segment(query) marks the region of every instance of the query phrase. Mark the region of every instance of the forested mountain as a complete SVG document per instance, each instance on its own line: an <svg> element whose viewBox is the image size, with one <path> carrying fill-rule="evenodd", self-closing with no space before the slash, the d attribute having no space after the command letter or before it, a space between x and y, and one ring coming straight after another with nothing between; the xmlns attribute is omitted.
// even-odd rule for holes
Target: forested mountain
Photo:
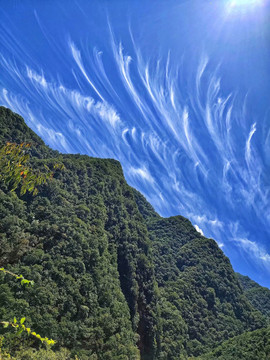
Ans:
<svg viewBox="0 0 270 360"><path fill-rule="evenodd" d="M136 191L136 200L139 208L145 219L153 248L153 252L156 280L158 284L161 300L161 322L163 326L161 338L161 350L163 355L167 354L169 359L177 359L175 349L185 348L188 355L197 355L212 347L217 343L241 333L247 329L255 329L262 325L262 317L252 307L242 292L236 276L227 258L214 240L205 238L199 234L188 220L180 216L168 218L161 218L154 211L150 211L149 205L142 195Z"/></svg>
<svg viewBox="0 0 270 360"><path fill-rule="evenodd" d="M39 137L26 126L22 118L5 108L0 107L0 141L2 146L9 142L30 143L31 168L43 170L45 164L51 170L55 164L62 164L65 168L55 170L53 178L45 185L40 186L38 195L27 194L20 196L19 190L13 193L4 182L0 183L0 265L13 272L35 281L35 285L22 290L19 283L2 274L0 278L0 321L10 321L15 317L26 317L28 325L43 336L47 336L56 340L53 350L57 351L63 346L70 354L60 359L68 359L77 354L81 360L108 359L146 359L175 360L203 354L230 337L265 326L265 317L250 304L241 287L228 259L213 240L201 236L187 219L180 216L165 218L159 216L141 194L126 183L120 163L110 159L97 159L86 156L61 154L48 148ZM12 353L30 344L24 338L14 343L5 335L5 344ZM15 359L21 359L22 349ZM30 346L34 348L39 345L34 342Z"/></svg>
<svg viewBox="0 0 270 360"><path fill-rule="evenodd" d="M247 276L244 276L238 273L236 273L237 276L244 291L245 296L247 297L253 306L255 308L258 310L267 317L268 321L269 323L270 321L270 291L268 288L260 286L259 284L252 280Z"/></svg>

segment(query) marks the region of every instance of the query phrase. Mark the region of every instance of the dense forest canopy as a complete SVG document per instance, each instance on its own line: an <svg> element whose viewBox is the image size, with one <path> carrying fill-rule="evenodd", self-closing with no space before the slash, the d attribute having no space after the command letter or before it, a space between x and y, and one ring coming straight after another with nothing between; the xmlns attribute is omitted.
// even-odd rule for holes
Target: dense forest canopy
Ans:
<svg viewBox="0 0 270 360"><path fill-rule="evenodd" d="M1 333L5 335L3 344L16 359L54 358L59 359L70 359L77 355L81 360L96 359L106 360L147 359L179 360L201 355L208 352L228 339L241 334L242 338L250 338L244 332L263 328L267 323L268 309L258 304L242 287L227 258L214 240L206 238L199 234L188 220L180 216L164 218L158 215L142 195L126 183L120 163L111 159L99 159L81 155L61 154L47 147L42 140L27 127L22 118L8 109L0 107L0 147L8 143L29 143L29 163L33 170L43 171L44 165L54 173L53 178L45 184L40 185L37 195L29 193L21 194L19 188L11 193L8 183L0 182L0 265L35 282L35 286L22 290L19 283L10 279L4 274L0 274L0 321L24 317L29 325L43 336L47 336L58 341L51 350L42 349L35 353L39 345L36 341L22 337L16 341L2 328ZM63 168L54 170L56 164L62 164Z"/></svg>
<svg viewBox="0 0 270 360"><path fill-rule="evenodd" d="M252 332L248 332L226 341L221 345L215 349L211 352L204 355L196 359L199 360L262 360L268 360L270 357L270 328L263 328Z"/></svg>
<svg viewBox="0 0 270 360"><path fill-rule="evenodd" d="M244 276L238 273L236 273L237 276L246 296L253 306L254 308L258 310L267 317L269 323L270 319L270 291L268 288L260 286L259 284L252 280L247 276Z"/></svg>

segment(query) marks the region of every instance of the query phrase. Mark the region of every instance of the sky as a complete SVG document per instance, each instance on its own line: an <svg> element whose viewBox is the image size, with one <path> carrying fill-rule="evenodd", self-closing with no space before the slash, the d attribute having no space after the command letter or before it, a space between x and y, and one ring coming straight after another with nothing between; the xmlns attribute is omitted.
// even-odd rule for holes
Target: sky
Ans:
<svg viewBox="0 0 270 360"><path fill-rule="evenodd" d="M23 116L27 124L51 147L65 153L79 153L102 158L114 158L121 162L127 182L141 192L162 216L182 215L189 218L198 231L214 239L229 258L235 270L250 277L262 285L270 287L270 52L270 0L140 0L73 0L40 0L8 1L0 0L0 104Z"/></svg>

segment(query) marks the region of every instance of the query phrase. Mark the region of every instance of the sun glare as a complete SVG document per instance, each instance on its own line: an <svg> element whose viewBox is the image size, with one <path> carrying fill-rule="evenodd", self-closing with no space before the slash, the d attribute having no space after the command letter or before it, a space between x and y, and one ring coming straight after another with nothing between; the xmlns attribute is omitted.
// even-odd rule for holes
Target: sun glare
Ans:
<svg viewBox="0 0 270 360"><path fill-rule="evenodd" d="M259 8L264 6L266 0L227 0L226 2L226 6L228 14L230 14L234 13L235 15L244 14L249 14Z"/></svg>
<svg viewBox="0 0 270 360"><path fill-rule="evenodd" d="M262 5L263 0L229 0L229 6L233 8L236 7L242 7L255 6Z"/></svg>

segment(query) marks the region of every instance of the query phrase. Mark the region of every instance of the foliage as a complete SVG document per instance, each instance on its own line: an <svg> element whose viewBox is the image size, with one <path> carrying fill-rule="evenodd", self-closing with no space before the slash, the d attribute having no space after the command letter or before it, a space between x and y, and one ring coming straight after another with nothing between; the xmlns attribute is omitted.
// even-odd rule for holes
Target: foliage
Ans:
<svg viewBox="0 0 270 360"><path fill-rule="evenodd" d="M213 351L198 358L198 360L261 360L268 360L270 357L270 328L264 328L251 332L247 332L243 334L226 341L220 346L213 350Z"/></svg>
<svg viewBox="0 0 270 360"><path fill-rule="evenodd" d="M6 145L0 148L0 180L2 184L9 186L11 192L15 191L21 184L20 195L24 195L26 192L33 193L33 195L38 194L38 185L46 184L49 179L52 178L53 174L45 164L46 173L44 173L33 171L27 164L29 157L25 150L30 147L30 144L25 144L23 143L19 145L8 142ZM21 318L19 323L15 316L13 322L5 321L0 322L5 329L9 327L15 329L17 335L19 335L25 331L28 335L32 335L43 343L50 345L54 345L56 341L41 336L24 325L25 317ZM8 274L20 280L22 285L28 286L34 284L34 282L26 279L21 275L14 274L13 272L0 268L0 269L4 274ZM53 168L60 168L57 163ZM1 338L1 344L4 339L3 335ZM1 354L1 347L0 352Z"/></svg>
<svg viewBox="0 0 270 360"><path fill-rule="evenodd" d="M1 360L79 360L78 356L73 356L70 351L64 348L62 348L58 351L54 351L50 348L46 349L42 348L42 349L27 348L29 349L20 349L22 350L16 352L14 356L11 358L10 356L4 355L2 353L2 357Z"/></svg>
<svg viewBox="0 0 270 360"><path fill-rule="evenodd" d="M15 316L12 322L6 321L1 321L0 324L4 326L2 327L6 329L9 327L14 328L17 336L24 332L25 332L29 335L31 335L43 343L50 346L55 344L55 341L46 337L42 337L38 334L30 329L30 328L25 326L24 323L26 319L25 317L21 318L18 322ZM21 275L14 274L13 272L3 269L5 268L0 268L0 272L1 271L5 274L11 275L13 277L17 280L19 279L22 286L26 286L27 287L31 285L32 286L34 285L34 281L26 279ZM5 357L10 357L10 354L6 351L2 352L3 343L4 339L4 336L1 336L0 343L0 356L1 358L1 354Z"/></svg>
<svg viewBox="0 0 270 360"><path fill-rule="evenodd" d="M38 334L30 329L31 328L24 326L25 318L21 318L19 322L17 322L17 318L16 320L15 316L13 322L4 321L0 322L0 324L2 324L4 328L12 327L13 328L16 330L16 334L19 335L24 331L27 332L28 335L32 335L43 343L45 343L48 345L54 345L55 343L55 341L46 337L42 337Z"/></svg>
<svg viewBox="0 0 270 360"><path fill-rule="evenodd" d="M20 279L19 280L21 281L21 285L29 286L32 285L32 286L34 285L34 281L32 280L28 280L23 277L24 276L20 274L20 275L15 274L10 271L3 269L5 268L0 268L0 272L1 271L6 274L8 274L17 279L16 280Z"/></svg>
<svg viewBox="0 0 270 360"><path fill-rule="evenodd" d="M38 192L38 185L46 184L48 180L52 178L53 173L45 164L43 172L39 171L33 171L27 164L29 160L29 155L26 151L30 146L30 144L22 144L8 143L0 148L0 181L3 183L8 185L11 191L15 191L20 185L20 195L24 195L26 192L33 193L35 196ZM59 164L55 164L53 169L64 168Z"/></svg>
<svg viewBox="0 0 270 360"><path fill-rule="evenodd" d="M237 276L244 291L245 296L248 298L253 307L260 311L261 313L267 317L269 323L270 319L270 291L268 288L260 286L259 284L252 280L247 276L244 276L238 273L236 273Z"/></svg>

